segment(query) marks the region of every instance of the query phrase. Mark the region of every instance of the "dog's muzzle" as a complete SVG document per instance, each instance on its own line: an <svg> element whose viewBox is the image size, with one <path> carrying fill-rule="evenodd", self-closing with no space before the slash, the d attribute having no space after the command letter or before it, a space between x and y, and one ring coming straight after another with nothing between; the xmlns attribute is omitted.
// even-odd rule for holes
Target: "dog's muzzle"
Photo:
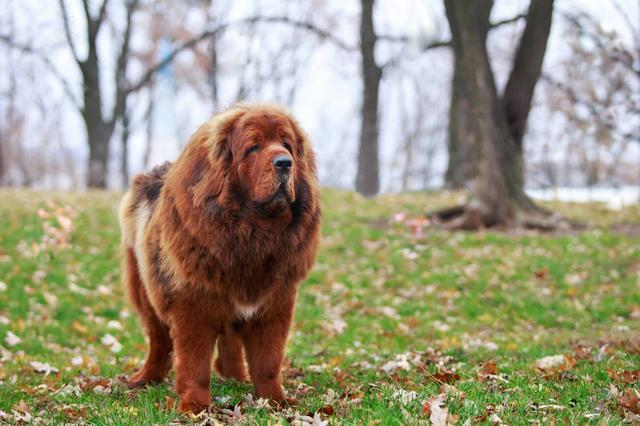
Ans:
<svg viewBox="0 0 640 426"><path fill-rule="evenodd" d="M278 155L273 159L272 163L275 169L277 177L281 183L286 183L290 177L292 164L292 160L289 156L285 155Z"/></svg>

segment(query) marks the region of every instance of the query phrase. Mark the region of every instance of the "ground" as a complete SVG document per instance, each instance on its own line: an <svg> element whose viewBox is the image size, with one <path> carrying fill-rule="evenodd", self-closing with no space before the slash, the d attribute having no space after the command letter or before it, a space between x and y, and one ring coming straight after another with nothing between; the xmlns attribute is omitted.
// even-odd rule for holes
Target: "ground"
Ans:
<svg viewBox="0 0 640 426"><path fill-rule="evenodd" d="M249 384L212 380L213 408L209 414L194 418L176 413L172 374L166 384L129 392L121 380L142 364L146 349L143 331L121 287L116 212L120 193L58 194L2 190L0 198L0 423L27 421L44 423L141 424L244 422L251 424L430 424L499 424L558 423L615 424L639 420L640 320L640 236L637 230L640 214L638 205L611 213L601 205L549 204L545 206L590 223L592 227L579 233L546 235L509 231L453 233L428 224L423 213L456 202L459 194L415 193L366 200L350 192L323 189L323 240L314 270L300 288L294 324L287 350L285 388L300 401L298 406L280 411L252 398Z"/></svg>

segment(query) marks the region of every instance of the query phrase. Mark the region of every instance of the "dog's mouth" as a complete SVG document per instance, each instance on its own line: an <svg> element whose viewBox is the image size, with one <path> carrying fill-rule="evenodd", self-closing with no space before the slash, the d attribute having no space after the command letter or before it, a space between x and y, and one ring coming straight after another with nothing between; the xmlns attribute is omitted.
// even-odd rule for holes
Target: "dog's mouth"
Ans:
<svg viewBox="0 0 640 426"><path fill-rule="evenodd" d="M262 211L269 216L278 215L288 210L291 204L295 201L286 184L281 183L267 200L260 203L259 204Z"/></svg>
<svg viewBox="0 0 640 426"><path fill-rule="evenodd" d="M277 188L270 200L266 204L270 205L275 207L281 205L283 207L294 202L293 198L289 191L288 186L284 183L280 183Z"/></svg>

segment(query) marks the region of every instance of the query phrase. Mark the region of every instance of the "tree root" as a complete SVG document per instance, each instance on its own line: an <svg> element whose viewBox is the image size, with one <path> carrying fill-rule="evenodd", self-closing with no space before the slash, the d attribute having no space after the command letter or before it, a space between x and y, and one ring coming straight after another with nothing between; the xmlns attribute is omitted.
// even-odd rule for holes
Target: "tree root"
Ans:
<svg viewBox="0 0 640 426"><path fill-rule="evenodd" d="M506 222L498 222L483 214L476 208L466 205L459 205L432 212L427 212L426 216L435 223L449 230L475 231L489 228L504 229L522 229L543 232L567 232L584 230L587 225L569 219L557 213L548 210L532 203L527 209L518 209L513 220Z"/></svg>

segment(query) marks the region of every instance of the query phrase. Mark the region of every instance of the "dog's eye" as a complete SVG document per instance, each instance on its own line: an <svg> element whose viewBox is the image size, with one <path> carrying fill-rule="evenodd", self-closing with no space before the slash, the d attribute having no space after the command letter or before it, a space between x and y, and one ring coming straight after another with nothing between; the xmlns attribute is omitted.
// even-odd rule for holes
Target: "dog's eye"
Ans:
<svg viewBox="0 0 640 426"><path fill-rule="evenodd" d="M284 142L283 144L286 149L291 153L293 153L292 147L288 142Z"/></svg>
<svg viewBox="0 0 640 426"><path fill-rule="evenodd" d="M260 147L260 145L258 144L252 146L245 151L245 156L247 156L254 152L255 152L259 151Z"/></svg>

